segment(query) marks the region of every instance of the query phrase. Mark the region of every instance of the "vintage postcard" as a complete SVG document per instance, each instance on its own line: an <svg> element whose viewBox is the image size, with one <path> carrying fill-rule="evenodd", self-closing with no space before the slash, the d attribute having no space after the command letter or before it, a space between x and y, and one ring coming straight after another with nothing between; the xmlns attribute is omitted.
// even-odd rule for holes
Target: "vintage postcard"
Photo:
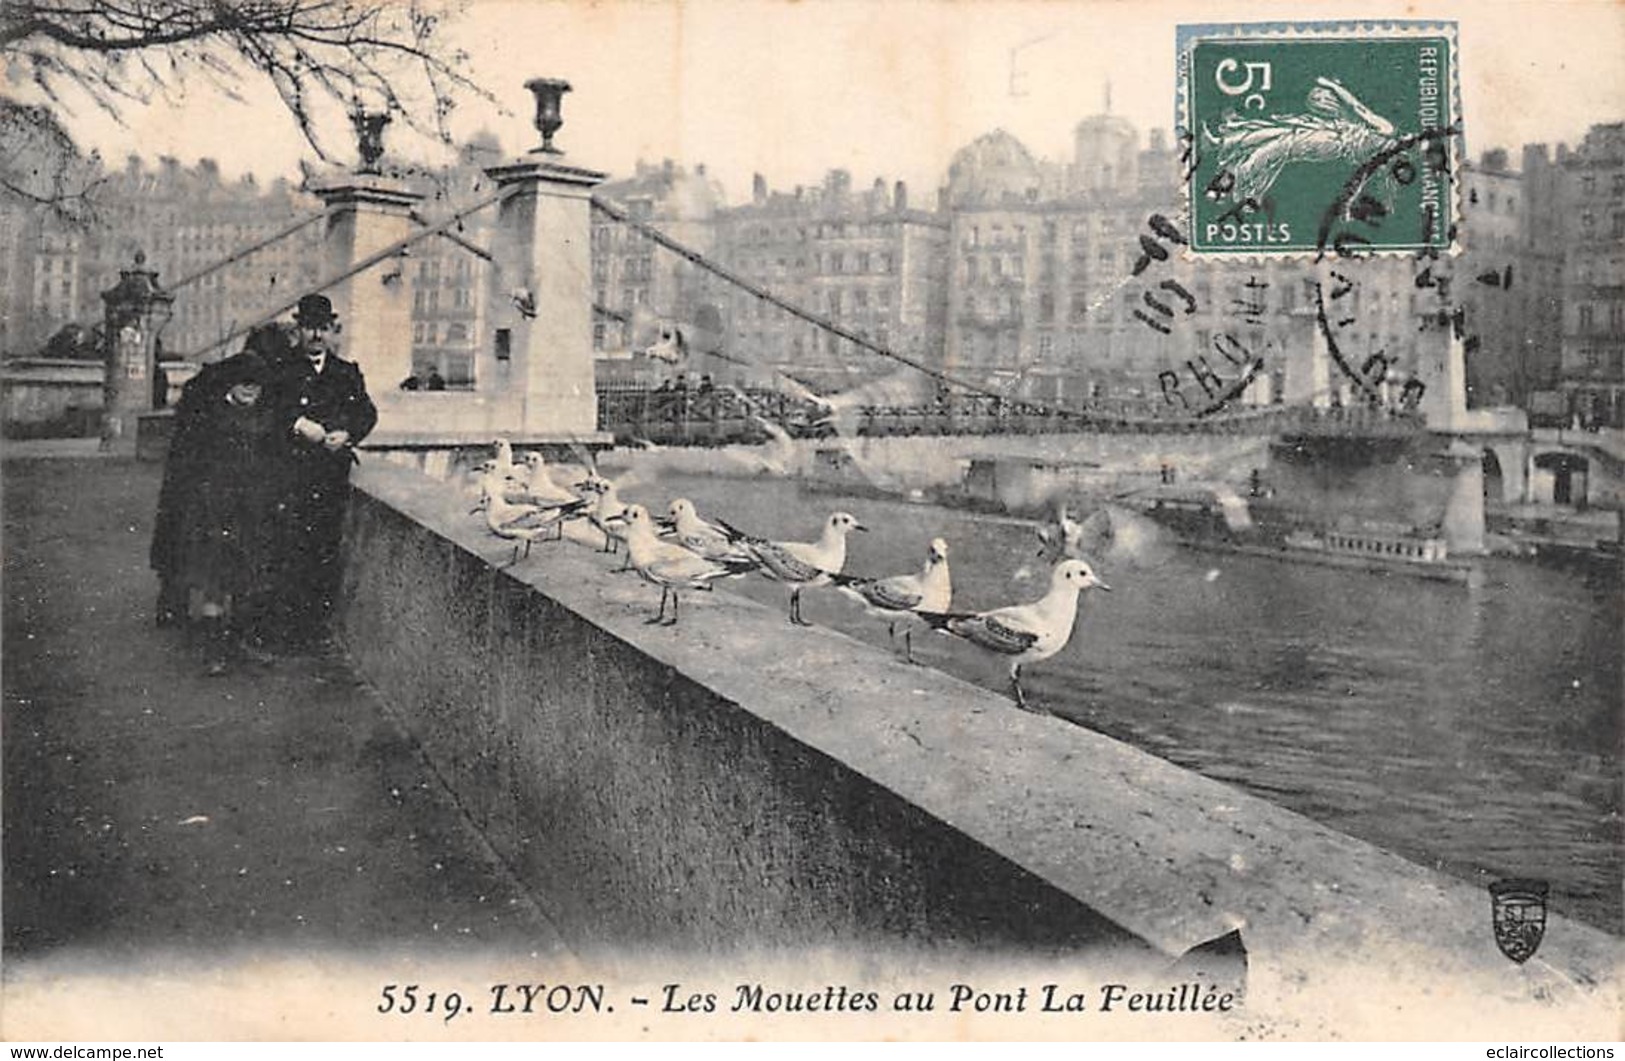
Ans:
<svg viewBox="0 0 1625 1061"><path fill-rule="evenodd" d="M1 9L0 375L5 387L3 1033L13 1043L747 1041L1462 1041L1587 1047L1619 1038L1625 865L1620 740L1625 618L1625 7L1587 0L1417 4L689 0L105 4L24 0Z"/></svg>

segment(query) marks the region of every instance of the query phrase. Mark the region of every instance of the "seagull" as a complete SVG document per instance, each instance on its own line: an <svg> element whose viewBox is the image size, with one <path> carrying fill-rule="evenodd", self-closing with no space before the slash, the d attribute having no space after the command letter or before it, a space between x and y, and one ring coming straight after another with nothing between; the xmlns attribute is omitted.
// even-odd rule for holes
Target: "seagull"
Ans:
<svg viewBox="0 0 1625 1061"><path fill-rule="evenodd" d="M495 469L502 478L509 478L522 481L526 476L515 462L511 443L506 438L497 438L494 443L495 452L494 456L495 464Z"/></svg>
<svg viewBox="0 0 1625 1061"><path fill-rule="evenodd" d="M865 579L839 574L832 575L832 582L837 589L860 603L870 615L888 620L888 635L894 646L896 624L899 619L906 619L921 611L937 613L945 613L952 602L947 543L941 538L934 538L930 544L925 565L920 573L877 579ZM906 658L912 663L911 630L905 625Z"/></svg>
<svg viewBox="0 0 1625 1061"><path fill-rule="evenodd" d="M846 535L853 530L864 531L868 530L849 513L836 512L829 517L817 543L774 542L746 535L725 523L720 524L725 531L737 537L760 563L762 574L791 586L789 620L796 625L811 626L800 615L800 594L804 588L829 584L832 575L839 573L846 562Z"/></svg>
<svg viewBox="0 0 1625 1061"><path fill-rule="evenodd" d="M615 552L618 548L617 543L625 537L625 514L628 506L618 498L616 484L595 473L590 473L587 478L576 484L576 488L594 496L588 497L585 512L591 521L605 536L605 544L600 552Z"/></svg>
<svg viewBox="0 0 1625 1061"><path fill-rule="evenodd" d="M528 499L528 492L523 484L504 477L497 471L498 463L495 458L487 458L476 467L477 474L475 478L476 491L481 494L490 493L499 494L510 503L525 503Z"/></svg>
<svg viewBox="0 0 1625 1061"><path fill-rule="evenodd" d="M521 560L519 543L524 542L524 555L528 557L532 542L542 537L549 529L556 528L558 536L562 537L562 522L585 508L587 502L577 499L565 505L543 506L511 503L504 498L500 490L493 491L486 485L473 512L485 511L487 528L497 536L514 541L514 555L506 566L511 566Z"/></svg>
<svg viewBox="0 0 1625 1061"><path fill-rule="evenodd" d="M692 501L686 498L678 498L668 506L673 542L707 559L720 562L735 561L755 562L749 551L739 538L718 525L700 517Z"/></svg>
<svg viewBox="0 0 1625 1061"><path fill-rule="evenodd" d="M714 581L720 578L735 577L755 568L756 562L748 557L740 560L711 560L676 543L658 538L650 514L641 504L627 505L625 516L625 538L631 565L645 580L662 588L661 604L657 616L645 622L650 625L676 625L679 617L680 600L679 591L683 589L710 590ZM672 617L665 621L664 616L668 595L672 601Z"/></svg>
<svg viewBox="0 0 1625 1061"><path fill-rule="evenodd" d="M1038 526L1036 533L1043 545L1038 555L1053 562L1069 558L1082 559L1082 546L1085 530L1084 525L1069 517L1067 503L1061 501L1056 504L1055 517L1052 522Z"/></svg>
<svg viewBox="0 0 1625 1061"><path fill-rule="evenodd" d="M571 492L555 480L542 454L536 451L530 451L525 453L521 459L524 467L523 477L530 495L536 498L562 503L578 499L578 495Z"/></svg>
<svg viewBox="0 0 1625 1061"><path fill-rule="evenodd" d="M1010 657L1011 686L1016 704L1024 710L1029 709L1020 683L1020 669L1026 663L1044 660L1058 653L1069 641L1075 624L1079 595L1084 589L1097 588L1110 591L1110 587L1098 578L1086 561L1065 558L1053 569L1050 590L1039 601L976 613L918 613L932 627L958 637L991 652Z"/></svg>

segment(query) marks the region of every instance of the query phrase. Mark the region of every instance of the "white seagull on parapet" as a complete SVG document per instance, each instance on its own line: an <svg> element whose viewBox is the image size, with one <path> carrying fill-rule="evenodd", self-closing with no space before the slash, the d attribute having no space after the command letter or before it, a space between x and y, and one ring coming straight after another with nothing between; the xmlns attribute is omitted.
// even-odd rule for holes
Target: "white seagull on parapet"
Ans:
<svg viewBox="0 0 1625 1061"><path fill-rule="evenodd" d="M901 619L910 620L919 612L945 613L950 606L952 594L947 542L937 537L930 544L925 564L922 572L879 579L866 579L840 574L832 575L832 583L839 590L861 604L870 615L887 620L889 640L894 645L896 624ZM911 629L905 625L905 657L912 663Z"/></svg>
<svg viewBox="0 0 1625 1061"><path fill-rule="evenodd" d="M717 521L726 532L736 537L761 564L760 570L765 575L790 586L789 619L793 624L808 626L800 613L800 594L805 587L826 585L844 567L846 556L846 538L851 530L868 530L847 512L836 512L829 517L817 542L774 542L746 535L724 522Z"/></svg>
<svg viewBox="0 0 1625 1061"><path fill-rule="evenodd" d="M754 566L755 560L743 542L719 525L703 518L699 515L692 501L686 498L678 498L669 505L669 521L671 528L671 541L707 559L718 562L731 562L748 561Z"/></svg>
<svg viewBox="0 0 1625 1061"><path fill-rule="evenodd" d="M502 475L499 470L499 462L495 459L487 459L480 464L476 484L478 493L499 496L510 505L525 505L548 509L564 506L574 506L571 511L576 512L585 507L580 498L566 492L550 492L540 495L535 493L520 479Z"/></svg>
<svg viewBox="0 0 1625 1061"><path fill-rule="evenodd" d="M917 613L930 625L987 650L1010 658L1011 688L1017 705L1027 710L1027 704L1020 682L1020 670L1025 663L1044 660L1056 654L1069 642L1074 628L1080 592L1091 588L1110 589L1084 560L1066 559L1055 566L1048 593L1036 602L975 613Z"/></svg>
<svg viewBox="0 0 1625 1061"><path fill-rule="evenodd" d="M532 542L542 537L551 529L561 538L563 520L581 512L586 506L586 502L576 499L566 504L543 506L512 503L504 499L500 490L493 491L489 486L484 486L474 512L484 511L488 529L497 536L514 542L514 555L506 566L510 566L520 560L520 542L524 544L524 555L528 557Z"/></svg>
<svg viewBox="0 0 1625 1061"><path fill-rule="evenodd" d="M590 474L575 486L583 492L587 500L586 513L591 521L606 537L602 552L614 552L618 550L618 542L624 539L626 525L625 516L628 506L619 499L616 483L595 473Z"/></svg>
<svg viewBox="0 0 1625 1061"><path fill-rule="evenodd" d="M541 453L536 451L528 451L522 457L523 475L529 494L534 498L562 503L568 501L578 499L578 495L572 492L553 477L552 470Z"/></svg>
<svg viewBox="0 0 1625 1061"><path fill-rule="evenodd" d="M720 560L708 559L676 543L658 538L651 517L643 506L634 504L626 507L624 534L631 565L645 580L662 588L661 604L657 616L645 622L652 624L675 625L679 620L680 593L682 589L710 590L717 579L742 575L756 566L754 559ZM672 599L672 618L664 620L667 597Z"/></svg>
<svg viewBox="0 0 1625 1061"><path fill-rule="evenodd" d="M497 438L494 443L494 452L495 470L502 478L523 481L527 475L515 461L511 443L506 438Z"/></svg>
<svg viewBox="0 0 1625 1061"><path fill-rule="evenodd" d="M517 504L526 502L529 496L527 488L520 482L504 477L497 471L498 463L495 458L488 458L477 464L475 482L476 492L482 495L488 493L499 495L509 502Z"/></svg>

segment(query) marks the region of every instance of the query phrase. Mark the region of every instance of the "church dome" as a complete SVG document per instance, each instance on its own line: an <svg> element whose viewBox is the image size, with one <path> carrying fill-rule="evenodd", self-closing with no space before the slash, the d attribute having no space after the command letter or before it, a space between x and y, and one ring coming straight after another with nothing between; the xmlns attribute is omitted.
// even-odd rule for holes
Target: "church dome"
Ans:
<svg viewBox="0 0 1625 1061"><path fill-rule="evenodd" d="M1041 182L1040 167L1029 150L1014 136L1001 129L983 135L956 153L949 167L947 190L950 204L957 207L976 206L992 206L1011 201L1020 202L1029 201L1038 194Z"/></svg>

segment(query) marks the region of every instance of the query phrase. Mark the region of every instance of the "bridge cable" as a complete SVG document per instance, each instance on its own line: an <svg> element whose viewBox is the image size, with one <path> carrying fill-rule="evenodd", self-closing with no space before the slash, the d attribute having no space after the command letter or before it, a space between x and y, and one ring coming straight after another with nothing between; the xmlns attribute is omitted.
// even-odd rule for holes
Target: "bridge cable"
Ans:
<svg viewBox="0 0 1625 1061"><path fill-rule="evenodd" d="M262 314L246 326L232 329L227 335L195 352L194 356L201 357L252 331L256 328L269 323L295 307L302 295L327 290L416 244L423 240L442 233L467 217L497 203L505 196L507 192L498 192L437 222L427 223L423 230L391 243L335 276L320 282L301 294Z"/></svg>
<svg viewBox="0 0 1625 1061"><path fill-rule="evenodd" d="M955 377L878 344L830 320L792 303L674 239L652 226L631 217L629 213L596 194L590 198L591 206L613 220L626 225L673 254L795 317L833 334L879 356L898 362L952 387L1001 400L1012 400L998 390ZM1193 417L1139 417L1103 415L1030 400L1021 400L1017 403L1037 409L1044 413L1092 423L1139 424L1164 426L1182 423L1196 424L1222 422L1234 412L1221 416Z"/></svg>
<svg viewBox="0 0 1625 1061"><path fill-rule="evenodd" d="M231 253L225 257L187 276L163 289L169 293L173 293L249 256L270 245L288 237L329 215L325 210L304 218L293 225L267 238Z"/></svg>
<svg viewBox="0 0 1625 1061"><path fill-rule="evenodd" d="M916 360L881 346L861 335L782 298L666 235L656 228L634 219L626 212L596 195L591 198L592 206L613 220L627 225L667 250L789 314L880 356L896 361L947 384L993 397L1005 397L997 391L966 381L959 380Z"/></svg>

